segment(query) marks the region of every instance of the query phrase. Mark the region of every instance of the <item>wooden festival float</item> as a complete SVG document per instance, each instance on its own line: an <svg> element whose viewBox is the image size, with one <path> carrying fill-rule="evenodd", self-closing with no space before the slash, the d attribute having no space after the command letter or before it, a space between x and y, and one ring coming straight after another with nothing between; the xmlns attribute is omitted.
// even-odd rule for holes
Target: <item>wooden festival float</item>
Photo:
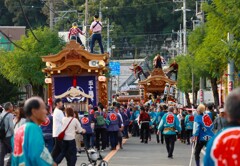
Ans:
<svg viewBox="0 0 240 166"><path fill-rule="evenodd" d="M42 69L46 76L45 82L48 87L48 99L49 103L53 103L51 102L60 97L63 101L65 106L69 105L73 106L75 110L82 111L87 111L88 105L91 104L95 107L100 101L106 107L108 103L108 97L107 93L108 87L108 79L103 74L108 70L105 64L107 64L109 60L109 57L107 53L103 54L94 54L90 53L77 43L73 40L68 43L60 52L54 55L43 56L42 61L46 63L46 68Z"/></svg>
<svg viewBox="0 0 240 166"><path fill-rule="evenodd" d="M174 96L175 95L171 95L175 92L170 92L172 89L173 91L176 84L176 82L168 78L165 74L161 68L154 68L151 73L149 77L142 81L139 81L139 85L140 89L141 100L148 101L148 95L150 94L157 95L161 95L165 94L166 98L166 102L171 101L175 101Z"/></svg>

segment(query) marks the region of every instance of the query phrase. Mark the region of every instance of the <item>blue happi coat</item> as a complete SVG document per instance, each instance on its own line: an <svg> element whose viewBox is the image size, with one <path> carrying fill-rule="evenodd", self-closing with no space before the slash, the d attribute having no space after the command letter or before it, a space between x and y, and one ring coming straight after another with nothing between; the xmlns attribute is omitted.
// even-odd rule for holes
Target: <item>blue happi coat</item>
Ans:
<svg viewBox="0 0 240 166"><path fill-rule="evenodd" d="M108 113L107 117L107 121L108 119L110 123L109 124L107 130L110 131L119 131L119 127L123 124L122 123L120 116L114 111L110 111L112 112Z"/></svg>
<svg viewBox="0 0 240 166"><path fill-rule="evenodd" d="M185 129L188 130L192 130L193 129L194 117L193 115L187 115L185 118L184 122L185 124Z"/></svg>
<svg viewBox="0 0 240 166"><path fill-rule="evenodd" d="M194 120L193 129L193 136L199 137L198 138L198 140L201 141L207 141L211 139L214 135L213 130L213 126L214 126L212 122L211 117L207 114L202 114L195 116Z"/></svg>
<svg viewBox="0 0 240 166"><path fill-rule="evenodd" d="M163 131L163 134L166 135L175 135L176 133L176 129L179 133L181 131L181 127L178 119L176 115L171 112L169 112L165 114L164 115L162 118L158 127L158 130Z"/></svg>
<svg viewBox="0 0 240 166"><path fill-rule="evenodd" d="M149 113L150 119L149 126L155 125L154 124L154 122L156 117L156 113L152 111L150 112Z"/></svg>
<svg viewBox="0 0 240 166"><path fill-rule="evenodd" d="M92 122L91 117L87 116L83 116L80 120L81 125L83 129L85 129L87 134L92 134L93 133L93 129L91 127L91 120Z"/></svg>
<svg viewBox="0 0 240 166"><path fill-rule="evenodd" d="M13 150L11 164L11 166L17 166L21 165L28 166L49 166L53 165L53 160L50 153L49 152L45 146L45 145L41 128L36 124L32 122L27 122L27 123L23 125L19 128L15 134L12 142Z"/></svg>
<svg viewBox="0 0 240 166"><path fill-rule="evenodd" d="M234 166L238 166L240 165L239 161L240 161L239 147L239 143L240 127L239 126L237 127L228 127L223 130L216 135L208 142L206 152L204 159L204 165L209 166L216 166L223 165Z"/></svg>
<svg viewBox="0 0 240 166"><path fill-rule="evenodd" d="M130 119L131 120L135 123L138 123L137 119L140 115L140 111L138 110L137 110L133 112Z"/></svg>

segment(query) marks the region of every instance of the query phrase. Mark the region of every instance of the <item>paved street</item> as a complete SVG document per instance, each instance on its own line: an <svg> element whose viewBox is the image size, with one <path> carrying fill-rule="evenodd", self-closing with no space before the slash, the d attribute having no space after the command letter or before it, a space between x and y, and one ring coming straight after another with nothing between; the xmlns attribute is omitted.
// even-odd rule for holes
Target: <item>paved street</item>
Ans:
<svg viewBox="0 0 240 166"><path fill-rule="evenodd" d="M159 144L156 143L155 138L151 138L153 139L148 144L144 144L140 143L140 141L138 137L132 137L127 140L124 140L125 143L123 147L125 149L120 149L116 151L111 151L108 149L105 151L101 153L109 163L110 166L144 166L148 165L155 166L188 166L189 164L191 152L191 146L189 145L183 144L178 141L176 142L175 147L173 159L168 159L165 145ZM88 163L88 161L86 153L82 152L78 158L76 166L77 165L79 165L84 162L84 163ZM67 166L65 158L59 166ZM7 159L10 156L6 156ZM194 161L193 159L193 164L191 165L194 165ZM154 135L151 136L154 137Z"/></svg>
<svg viewBox="0 0 240 166"><path fill-rule="evenodd" d="M131 139L125 140L126 142L124 145L123 149L119 149L117 152L115 151L106 150L106 151L102 153L106 158L104 159L109 160L109 165L112 166L144 166L148 165L155 166L185 166L189 165L190 158L191 152L191 146L189 145L183 144L178 141L176 142L175 147L174 153L173 155L174 159L171 159L167 158L167 154L165 144L164 145L160 144L157 144L154 138L147 144L144 144L140 143L139 138L133 137L129 138ZM80 157L78 157L78 160L76 165L80 165L83 162L87 162L87 155L82 153ZM66 161L64 160L60 165L60 166L64 166L66 165Z"/></svg>

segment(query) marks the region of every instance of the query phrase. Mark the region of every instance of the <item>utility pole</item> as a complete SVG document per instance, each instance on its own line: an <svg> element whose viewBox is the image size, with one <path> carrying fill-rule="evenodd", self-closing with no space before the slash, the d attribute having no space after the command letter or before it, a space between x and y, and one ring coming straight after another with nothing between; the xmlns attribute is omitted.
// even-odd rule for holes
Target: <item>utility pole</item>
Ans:
<svg viewBox="0 0 240 166"><path fill-rule="evenodd" d="M101 0L100 0L99 11L99 17L101 22L102 20L102 6L101 8L102 4Z"/></svg>
<svg viewBox="0 0 240 166"><path fill-rule="evenodd" d="M110 48L110 32L109 17L107 20L107 51L109 54L109 58L111 62L111 60L112 52ZM112 89L113 80L112 82L113 78L114 77L110 76L110 82L108 82L108 94L109 100L112 104L112 93L113 87Z"/></svg>
<svg viewBox="0 0 240 166"><path fill-rule="evenodd" d="M193 20L193 28L194 30L198 22L197 21L201 22L199 23L204 23L204 13L202 9L202 3L205 1L203 0L199 1L201 2L196 1L196 18L197 16L198 20ZM202 77L200 77L200 87L199 85L200 89L199 91L200 93L200 103L204 103L204 90L205 88L204 83L205 79ZM200 6L199 4L200 2Z"/></svg>
<svg viewBox="0 0 240 166"><path fill-rule="evenodd" d="M180 25L180 31L179 29L180 33L179 31L180 35L179 33L180 37L180 45L179 43L180 47L179 46L180 49L180 54L184 53L181 51L183 50L182 47L183 46L182 43L182 32L181 23Z"/></svg>
<svg viewBox="0 0 240 166"><path fill-rule="evenodd" d="M234 84L234 61L228 57L228 94L233 90ZM230 52L231 54L232 45L234 38L234 36L232 34L228 33L228 38L227 38L229 46Z"/></svg>
<svg viewBox="0 0 240 166"><path fill-rule="evenodd" d="M107 51L109 54L111 58L111 54L110 41L110 31L109 18L107 20Z"/></svg>
<svg viewBox="0 0 240 166"><path fill-rule="evenodd" d="M50 16L50 29L53 30L54 20L53 6L53 0L49 0Z"/></svg>
<svg viewBox="0 0 240 166"><path fill-rule="evenodd" d="M186 30L187 32L186 21L186 0L183 0L183 9L182 7L183 13L183 52L185 56L187 53L187 34Z"/></svg>
<svg viewBox="0 0 240 166"><path fill-rule="evenodd" d="M181 2L183 3L183 7L181 9L177 9L174 11L182 11L183 13L183 32L182 30L183 36L183 54L186 55L187 53L187 32L186 21L187 23L186 16L186 12L191 10L187 9L186 8L186 0L173 0L173 2Z"/></svg>
<svg viewBox="0 0 240 166"><path fill-rule="evenodd" d="M88 51L88 42L89 44L88 39L88 0L85 0L85 32L86 30L85 35L86 39L85 42L85 46L87 49Z"/></svg>

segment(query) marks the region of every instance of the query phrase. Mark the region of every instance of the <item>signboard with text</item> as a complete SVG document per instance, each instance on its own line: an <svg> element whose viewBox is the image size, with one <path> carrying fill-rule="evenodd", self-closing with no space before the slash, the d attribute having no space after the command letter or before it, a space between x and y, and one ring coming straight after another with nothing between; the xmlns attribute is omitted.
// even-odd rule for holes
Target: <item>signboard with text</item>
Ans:
<svg viewBox="0 0 240 166"><path fill-rule="evenodd" d="M110 62L109 65L110 71L110 75L113 76L119 76L120 74L120 62Z"/></svg>

